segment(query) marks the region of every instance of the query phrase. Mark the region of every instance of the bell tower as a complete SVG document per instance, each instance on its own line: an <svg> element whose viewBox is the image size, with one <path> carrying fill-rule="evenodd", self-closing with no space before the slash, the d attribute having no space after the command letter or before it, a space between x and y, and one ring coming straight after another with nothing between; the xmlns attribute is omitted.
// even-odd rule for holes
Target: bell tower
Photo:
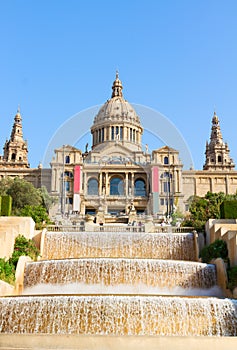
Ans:
<svg viewBox="0 0 237 350"><path fill-rule="evenodd" d="M229 171L234 169L235 165L229 154L230 152L228 144L223 141L222 135L219 123L219 119L214 111L214 114L212 120L212 126L211 131L210 142L206 141L206 152L205 150L206 160L202 170L209 170L214 171L219 170Z"/></svg>
<svg viewBox="0 0 237 350"><path fill-rule="evenodd" d="M23 139L22 122L21 114L20 113L20 109L18 108L17 112L14 119L14 123L12 129L10 140L6 140L3 150L4 150L2 166L3 164L5 167L22 168L29 168L28 157L28 150L27 141Z"/></svg>

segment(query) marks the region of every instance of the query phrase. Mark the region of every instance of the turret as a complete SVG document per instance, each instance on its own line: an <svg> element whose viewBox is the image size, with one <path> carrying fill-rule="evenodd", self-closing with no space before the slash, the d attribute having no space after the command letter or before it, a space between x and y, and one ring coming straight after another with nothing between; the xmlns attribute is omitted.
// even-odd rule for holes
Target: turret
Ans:
<svg viewBox="0 0 237 350"><path fill-rule="evenodd" d="M222 135L219 123L219 119L216 114L216 111L212 118L212 126L211 130L210 143L206 142L206 152L205 150L206 159L205 163L203 167L204 170L231 170L235 167L235 165L230 157L228 144L223 141Z"/></svg>
<svg viewBox="0 0 237 350"><path fill-rule="evenodd" d="M18 108L17 112L14 119L14 123L12 129L10 140L6 140L5 144L3 150L4 148L3 162L5 167L12 167L27 168L29 167L28 158L28 150L27 141L23 139L22 120L20 112L20 109Z"/></svg>

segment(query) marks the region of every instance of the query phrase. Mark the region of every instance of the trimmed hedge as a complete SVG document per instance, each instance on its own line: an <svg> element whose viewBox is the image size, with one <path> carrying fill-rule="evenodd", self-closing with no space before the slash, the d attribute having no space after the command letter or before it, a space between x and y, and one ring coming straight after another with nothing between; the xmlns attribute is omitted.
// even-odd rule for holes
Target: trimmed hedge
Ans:
<svg viewBox="0 0 237 350"><path fill-rule="evenodd" d="M12 205L12 197L8 195L4 196L2 196L1 199L1 215L4 216L9 216L11 215Z"/></svg>
<svg viewBox="0 0 237 350"><path fill-rule="evenodd" d="M221 219L236 219L237 217L237 201L233 200L231 201L223 201L221 205L220 206L220 213Z"/></svg>

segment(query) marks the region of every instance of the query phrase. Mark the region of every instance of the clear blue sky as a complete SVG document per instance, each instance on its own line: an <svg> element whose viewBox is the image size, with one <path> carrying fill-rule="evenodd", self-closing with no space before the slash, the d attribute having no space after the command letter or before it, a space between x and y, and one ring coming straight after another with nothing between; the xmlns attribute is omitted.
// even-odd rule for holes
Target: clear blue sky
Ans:
<svg viewBox="0 0 237 350"><path fill-rule="evenodd" d="M236 111L237 89L237 1L201 0L165 0L121 1L35 0L0 0L0 147L9 138L15 114L19 103L21 108L24 136L28 140L30 164L34 167L41 161L50 139L58 128L72 116L80 111L105 102L111 96L111 87L117 68L124 86L124 96L128 101L150 107L166 116L182 134L193 157L195 169L201 169L204 161L205 142L209 139L212 115L215 108L220 120L223 137L229 144L231 155L237 164L237 126ZM151 148L157 147L152 143Z"/></svg>

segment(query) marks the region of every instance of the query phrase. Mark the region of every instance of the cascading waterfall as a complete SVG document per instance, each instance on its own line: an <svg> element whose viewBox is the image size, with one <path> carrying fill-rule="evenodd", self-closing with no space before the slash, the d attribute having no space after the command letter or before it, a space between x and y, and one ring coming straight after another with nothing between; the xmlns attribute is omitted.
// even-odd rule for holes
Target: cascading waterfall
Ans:
<svg viewBox="0 0 237 350"><path fill-rule="evenodd" d="M148 297L140 296L50 296L40 297L30 297L6 298L0 301L0 306L3 311L0 316L0 332L5 333L44 333L48 334L123 335L166 335L187 336L191 335L204 336L237 336L237 303L229 300L221 300L213 298L187 298L152 296Z"/></svg>
<svg viewBox="0 0 237 350"><path fill-rule="evenodd" d="M203 289L210 289L216 285L216 270L214 265L203 264L196 261L195 238L193 234L158 234L98 232L78 233L51 233L47 232L45 237L42 255L43 260L26 264L24 280L25 293L38 286L55 285L58 291L46 296L45 290L31 295L14 297L0 297L0 334L59 334L108 335L124 336L128 335L167 336L237 336L237 300L221 299L212 297L200 297L198 291L196 297L159 295L154 288L174 289L181 286L185 291L190 288ZM143 286L142 293L136 293L134 288L139 285ZM71 287L72 283L79 286L76 295ZM95 292L98 285L102 288L99 293ZM64 287L68 287L67 294L62 291Z"/></svg>
<svg viewBox="0 0 237 350"><path fill-rule="evenodd" d="M57 259L91 257L138 258L166 259L196 261L196 254L194 244L194 236L192 233L188 234L150 233L102 232L59 233L57 232L46 232L44 248L42 254L42 259Z"/></svg>
<svg viewBox="0 0 237 350"><path fill-rule="evenodd" d="M216 270L214 265L206 264L195 262L149 259L101 258L83 258L81 259L55 260L50 260L26 263L24 282L24 288L31 287L40 284L61 284L74 283L101 284L105 286L122 284L131 285L143 284L147 286L156 286L162 288L173 288L178 286L185 288L210 288L216 285Z"/></svg>

